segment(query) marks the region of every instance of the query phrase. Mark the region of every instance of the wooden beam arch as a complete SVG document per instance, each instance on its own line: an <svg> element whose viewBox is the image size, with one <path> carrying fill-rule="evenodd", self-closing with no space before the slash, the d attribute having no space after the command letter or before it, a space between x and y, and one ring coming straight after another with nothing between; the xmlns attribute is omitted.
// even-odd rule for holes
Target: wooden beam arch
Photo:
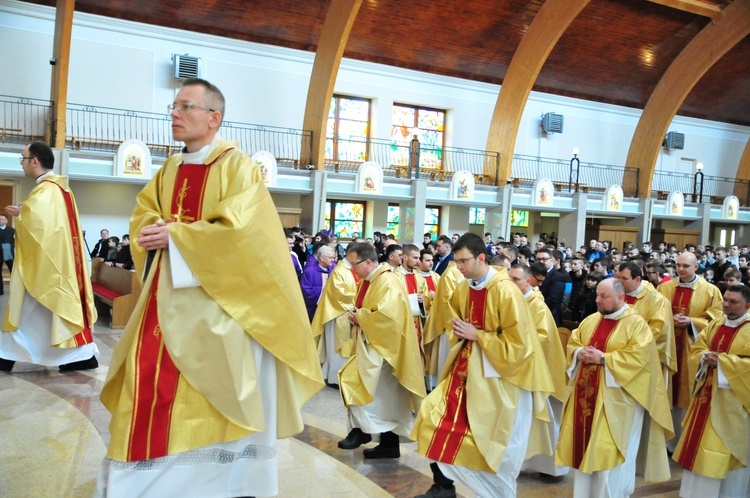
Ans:
<svg viewBox="0 0 750 498"><path fill-rule="evenodd" d="M557 42L570 24L591 0L547 0L536 15L515 52L503 81L490 124L486 150L499 152L499 163L496 170L489 164L485 166L485 176L495 179L496 185L506 186L511 172L514 148L524 109L530 93L542 67Z"/></svg>
<svg viewBox="0 0 750 498"><path fill-rule="evenodd" d="M656 86L645 107L634 134L625 164L639 169L639 179L638 198L650 197L656 163L665 135L672 120L689 93L704 74L726 53L750 33L750 0L736 0L724 10L724 15L720 21L708 25L695 36L675 59Z"/></svg>

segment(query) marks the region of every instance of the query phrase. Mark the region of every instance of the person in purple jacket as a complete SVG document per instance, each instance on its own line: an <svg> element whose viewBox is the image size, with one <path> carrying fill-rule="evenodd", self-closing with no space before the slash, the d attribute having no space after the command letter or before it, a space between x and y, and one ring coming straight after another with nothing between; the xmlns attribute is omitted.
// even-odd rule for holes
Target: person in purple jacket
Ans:
<svg viewBox="0 0 750 498"><path fill-rule="evenodd" d="M302 292L307 309L310 321L313 319L322 291L333 268L333 264L335 255L335 250L327 245L320 246L315 254L317 260L317 264L310 264L306 265L300 282Z"/></svg>

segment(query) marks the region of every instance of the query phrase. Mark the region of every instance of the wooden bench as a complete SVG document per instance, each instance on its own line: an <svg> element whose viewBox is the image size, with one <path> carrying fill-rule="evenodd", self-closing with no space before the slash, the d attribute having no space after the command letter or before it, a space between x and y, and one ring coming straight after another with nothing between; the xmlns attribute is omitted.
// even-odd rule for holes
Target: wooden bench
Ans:
<svg viewBox="0 0 750 498"><path fill-rule="evenodd" d="M101 309L98 302L112 308L111 319L111 328L116 329L124 328L132 313L140 295L141 285L136 273L117 267L105 265L101 258L94 258L92 262L91 280L94 297L97 304L97 310Z"/></svg>

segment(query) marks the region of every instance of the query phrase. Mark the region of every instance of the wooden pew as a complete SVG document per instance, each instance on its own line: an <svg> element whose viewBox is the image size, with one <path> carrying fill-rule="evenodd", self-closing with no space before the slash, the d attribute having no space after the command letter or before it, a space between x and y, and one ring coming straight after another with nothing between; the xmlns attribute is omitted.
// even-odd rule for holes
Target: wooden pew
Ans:
<svg viewBox="0 0 750 498"><path fill-rule="evenodd" d="M97 302L112 308L111 323L111 328L116 329L124 328L131 315L140 295L141 287L140 282L135 272L112 266L105 265L102 259L96 257L92 262L91 280L94 297ZM101 306L97 306L98 311Z"/></svg>

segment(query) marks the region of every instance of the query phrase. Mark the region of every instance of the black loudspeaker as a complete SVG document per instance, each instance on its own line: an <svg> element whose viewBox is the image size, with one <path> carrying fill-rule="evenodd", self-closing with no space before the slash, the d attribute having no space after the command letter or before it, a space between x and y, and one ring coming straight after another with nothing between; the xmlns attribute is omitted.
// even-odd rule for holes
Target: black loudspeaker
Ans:
<svg viewBox="0 0 750 498"><path fill-rule="evenodd" d="M563 133L564 116L559 114L551 113L547 113L542 116L541 128L544 132L549 134L552 133Z"/></svg>

